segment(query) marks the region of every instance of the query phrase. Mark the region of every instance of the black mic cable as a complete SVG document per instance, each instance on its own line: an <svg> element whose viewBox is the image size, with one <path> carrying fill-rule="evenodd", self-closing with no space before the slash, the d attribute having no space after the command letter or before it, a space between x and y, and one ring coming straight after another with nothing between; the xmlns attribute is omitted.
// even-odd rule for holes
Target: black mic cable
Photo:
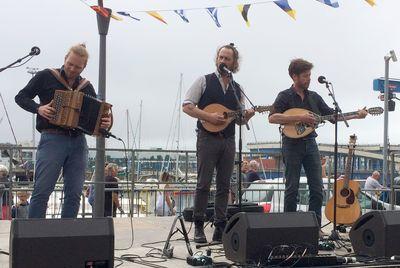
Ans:
<svg viewBox="0 0 400 268"><path fill-rule="evenodd" d="M116 136L107 130L102 128L100 128L99 131L105 138L109 138L111 137L115 139L123 142L124 141L120 138Z"/></svg>

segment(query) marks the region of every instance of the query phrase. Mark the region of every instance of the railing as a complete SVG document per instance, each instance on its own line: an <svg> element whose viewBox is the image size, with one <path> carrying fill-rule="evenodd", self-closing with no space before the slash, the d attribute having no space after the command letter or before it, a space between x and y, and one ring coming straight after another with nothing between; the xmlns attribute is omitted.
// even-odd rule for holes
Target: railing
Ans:
<svg viewBox="0 0 400 268"><path fill-rule="evenodd" d="M169 185L168 189L162 189L165 184L161 183L146 183L136 184L133 197L131 191L132 185L121 181L118 188L106 188L105 192L116 191L119 193L119 200L123 213L117 209L117 217L127 217L166 216L169 210L166 204L165 199L167 193L171 196L175 204L174 208L177 213L182 213L185 208L193 206L195 190L195 184L180 183L176 183ZM283 212L284 194L284 185L281 183L275 183L267 182L265 183L257 183L256 187L247 188L243 192L242 202L253 202L263 205L268 204L270 212ZM390 196L391 190L389 189L379 191L362 189L358 199L363 213L375 209L396 210L400 210L400 189L395 189L393 205L389 203L387 197ZM63 202L63 183L57 183L56 187L49 199L46 217L50 218L59 218L61 215L61 210ZM11 206L17 203L17 193L22 192L30 192L34 189L32 183L22 183L14 182L11 191L12 201L2 208L7 210L3 213L4 219L10 219L10 215ZM79 211L79 217L92 217L92 208L88 201L85 191L83 191ZM299 188L298 205L298 210L304 211L308 211L308 201L309 193L307 188L303 187ZM332 191L324 190L324 206L332 194ZM214 186L210 194L210 202L213 202ZM10 196L9 186L4 193ZM85 183L84 189L88 188L91 183ZM233 183L232 188L236 187ZM384 195L386 199L382 200Z"/></svg>
<svg viewBox="0 0 400 268"><path fill-rule="evenodd" d="M174 198L176 211L180 213L187 207L193 206L197 167L195 151L163 150L135 150L107 149L106 154L107 161L116 163L123 168L119 176L118 189L105 189L105 191L118 191L122 209L126 214L117 211L117 217L125 217L130 216L141 217L156 214L158 196L166 196L163 192L169 193ZM388 202L381 202L375 196L373 191L362 190L359 199L363 212L376 208L382 208L396 210L400 207L396 205L400 200L400 189L393 187L393 188L380 191L390 197ZM12 182L5 183L6 189L4 194L9 197L5 204L6 219L10 214L10 209L12 205L17 203L17 192L22 191L33 192L33 181L19 181L18 176L23 170L17 168L9 160L9 166ZM271 209L275 211L283 211L284 185L280 182L280 186L270 189L244 189L244 193L253 193L252 202L270 202L254 196L266 196L274 198ZM61 180L56 185L55 190L49 198L47 217L53 218L60 217L63 200L63 184ZM36 148L30 147L0 146L0 151L9 150L9 159L13 159L19 151L30 152L34 153ZM79 217L91 217L92 209L83 190L79 213ZM84 185L84 189L95 183L89 180L93 174L94 156L94 149L90 149L87 173L87 180ZM158 182L159 174L166 169L175 176L167 190L163 189L164 184ZM308 193L307 188L302 187L299 191L299 209L307 211ZM252 153L250 153L254 160L265 155L262 153ZM324 205L329 198L332 191L325 190ZM213 184L209 200L212 201L215 186ZM161 214L168 210L162 201ZM329 183L325 185L325 189L332 189L333 185ZM233 182L231 189L237 189L236 182ZM283 170L278 169L276 174L282 174ZM279 185L278 181L272 183ZM33 175L26 172L25 175ZM21 158L17 156L16 161ZM250 155L249 152L243 155ZM123 158L127 155L127 159Z"/></svg>

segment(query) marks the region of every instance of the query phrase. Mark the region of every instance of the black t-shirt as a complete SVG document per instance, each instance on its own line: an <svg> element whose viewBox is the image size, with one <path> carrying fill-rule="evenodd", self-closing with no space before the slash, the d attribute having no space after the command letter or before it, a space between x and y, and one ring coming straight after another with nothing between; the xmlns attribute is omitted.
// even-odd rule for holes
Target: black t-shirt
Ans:
<svg viewBox="0 0 400 268"><path fill-rule="evenodd" d="M117 185L118 180L114 177L110 176L106 176L105 179L105 184L104 211L104 215L105 217L110 216L115 216L117 207L113 204L112 198L112 194L118 192L117 190L109 190L112 189L117 189L118 187L118 183Z"/></svg>
<svg viewBox="0 0 400 268"><path fill-rule="evenodd" d="M301 98L294 90L293 85L291 88L281 91L278 95L273 105L273 110L269 116L275 113L283 113L287 110L293 108L301 108L306 109L312 111L317 114L322 115L327 115L334 114L334 109L330 108L325 102L319 94L313 91L307 90L304 91L305 96L303 100ZM317 135L315 131L313 131L307 136L302 139L315 138ZM291 139L283 135L284 139Z"/></svg>

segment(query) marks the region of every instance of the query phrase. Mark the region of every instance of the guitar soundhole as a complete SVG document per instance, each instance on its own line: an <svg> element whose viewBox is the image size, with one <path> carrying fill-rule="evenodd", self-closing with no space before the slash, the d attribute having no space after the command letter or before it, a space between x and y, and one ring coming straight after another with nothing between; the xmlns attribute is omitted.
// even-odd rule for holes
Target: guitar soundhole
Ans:
<svg viewBox="0 0 400 268"><path fill-rule="evenodd" d="M340 195L343 197L347 197L349 194L349 189L343 188L342 190L341 188Z"/></svg>

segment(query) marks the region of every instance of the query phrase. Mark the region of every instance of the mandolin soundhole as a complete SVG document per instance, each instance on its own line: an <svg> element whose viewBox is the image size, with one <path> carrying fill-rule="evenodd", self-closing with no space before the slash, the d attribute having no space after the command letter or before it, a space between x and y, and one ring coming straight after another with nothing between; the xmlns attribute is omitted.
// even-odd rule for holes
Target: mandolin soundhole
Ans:
<svg viewBox="0 0 400 268"><path fill-rule="evenodd" d="M305 132L306 128L304 124L302 123L297 123L296 125L295 123L295 128L298 135L300 135Z"/></svg>

